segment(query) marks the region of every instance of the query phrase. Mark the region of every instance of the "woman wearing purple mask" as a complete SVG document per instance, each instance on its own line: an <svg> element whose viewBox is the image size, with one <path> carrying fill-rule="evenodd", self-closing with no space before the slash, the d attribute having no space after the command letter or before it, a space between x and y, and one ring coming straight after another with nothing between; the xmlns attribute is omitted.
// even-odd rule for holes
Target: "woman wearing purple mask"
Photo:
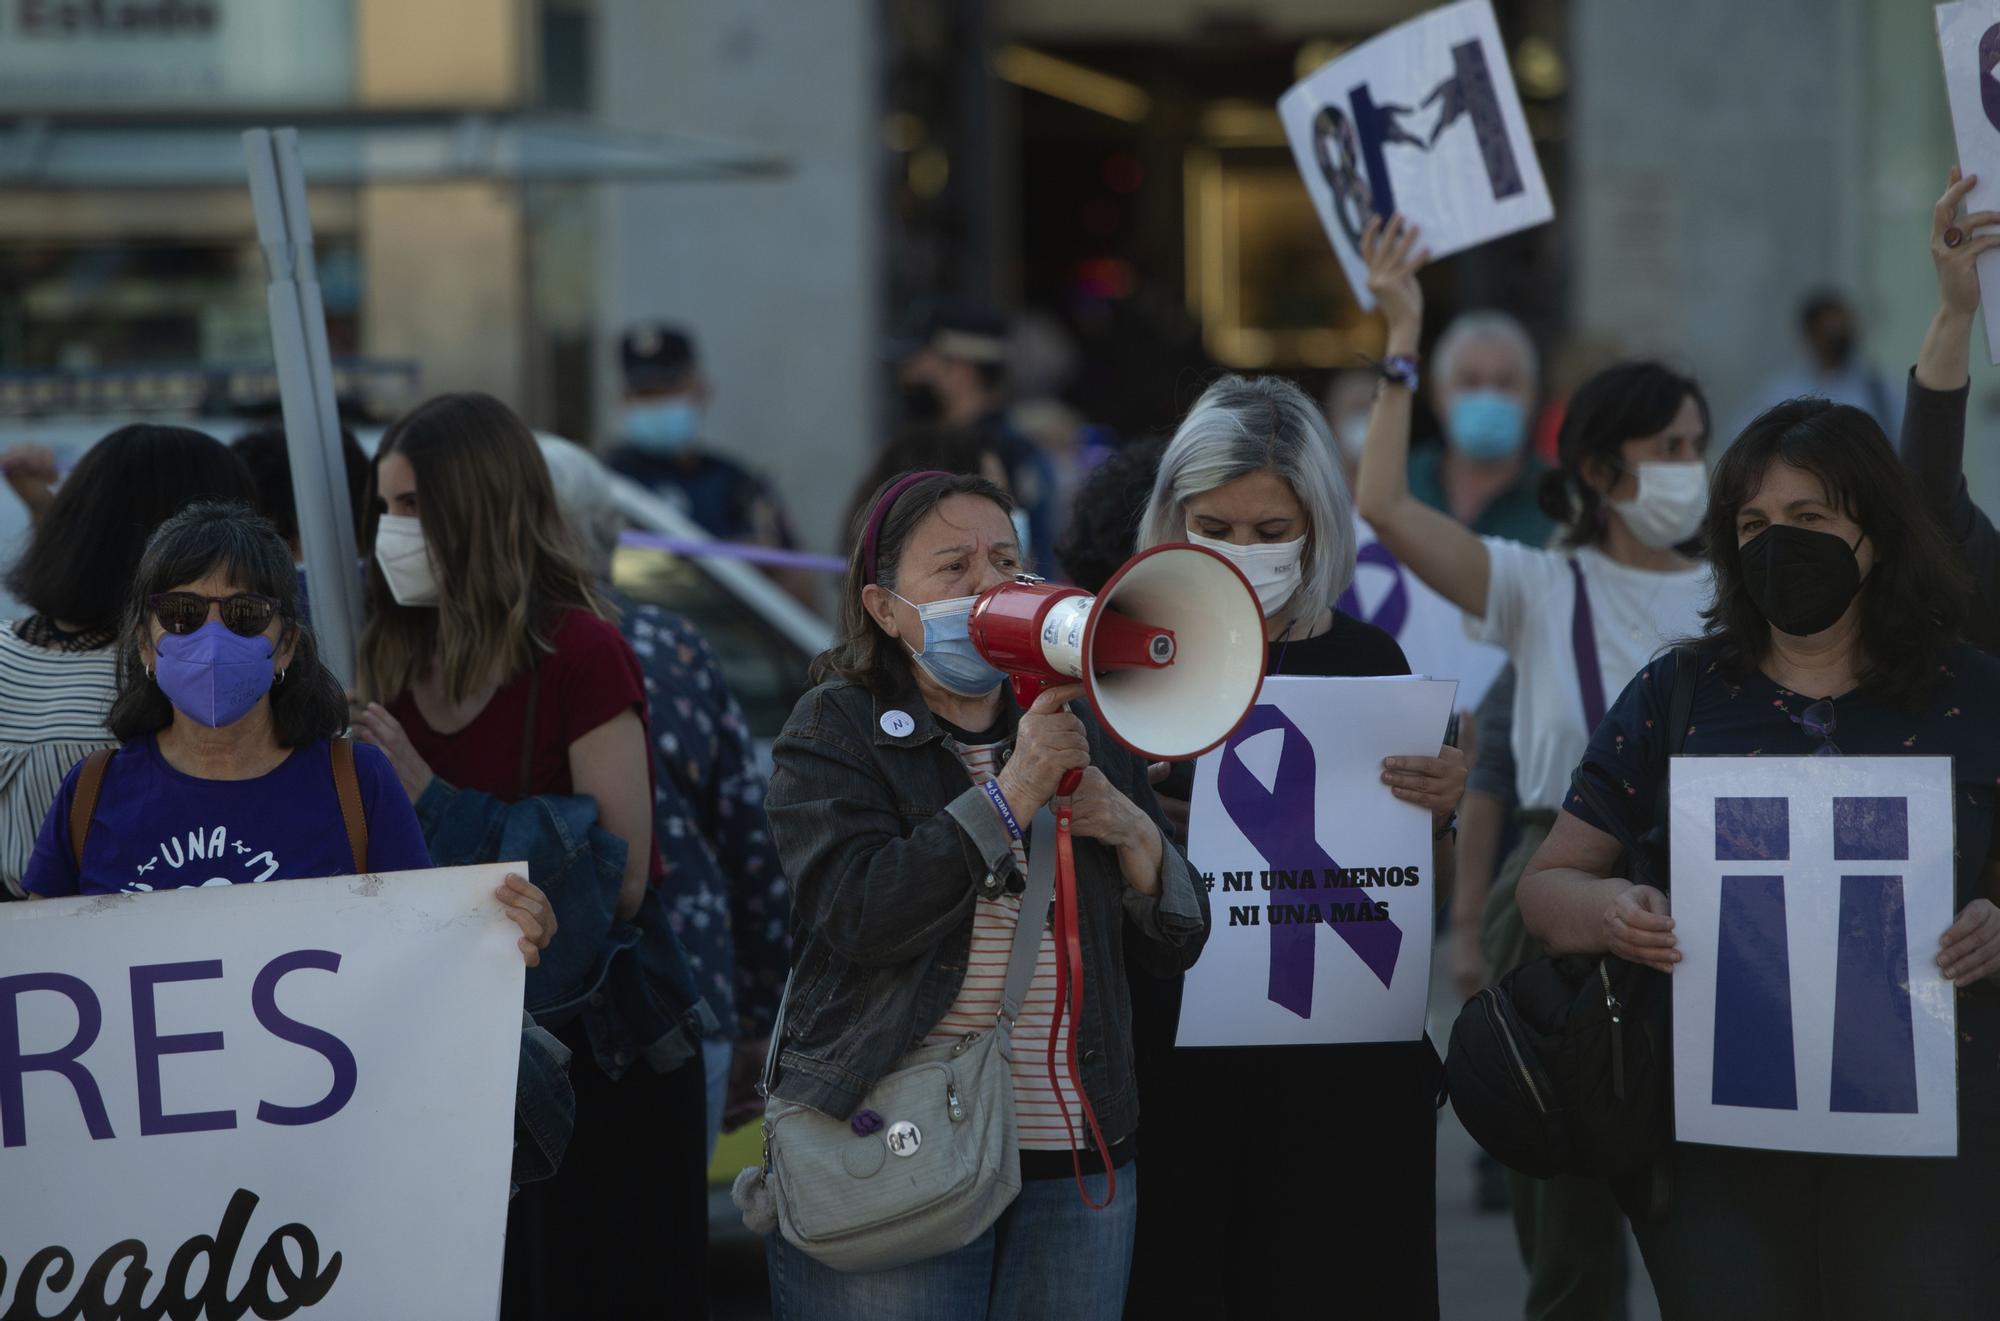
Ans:
<svg viewBox="0 0 2000 1321"><path fill-rule="evenodd" d="M197 503L160 525L143 555L120 637L118 689L107 724L122 745L100 765L82 761L67 775L43 824L22 882L33 897L132 892L429 868L431 862L413 809L384 753L337 738L347 725L345 695L318 657L314 635L297 620L297 580L288 546L269 523L240 504ZM512 876L497 895L523 930L522 949L532 965L553 930L544 896L523 879ZM343 780L357 792L362 822L351 823L341 798Z"/></svg>

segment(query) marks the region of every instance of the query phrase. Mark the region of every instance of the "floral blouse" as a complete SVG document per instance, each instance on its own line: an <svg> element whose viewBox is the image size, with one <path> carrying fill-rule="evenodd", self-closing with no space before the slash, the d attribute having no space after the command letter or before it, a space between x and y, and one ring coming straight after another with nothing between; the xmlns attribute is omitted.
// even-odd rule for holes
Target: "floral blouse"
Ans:
<svg viewBox="0 0 2000 1321"><path fill-rule="evenodd" d="M686 618L657 606L620 599L621 629L640 660L650 710L655 759L656 838L666 864L664 887L673 929L687 951L698 986L715 1012L723 1039L756 1040L769 1034L789 963L787 929L788 891L765 815L766 780L756 767L748 728L711 647Z"/></svg>

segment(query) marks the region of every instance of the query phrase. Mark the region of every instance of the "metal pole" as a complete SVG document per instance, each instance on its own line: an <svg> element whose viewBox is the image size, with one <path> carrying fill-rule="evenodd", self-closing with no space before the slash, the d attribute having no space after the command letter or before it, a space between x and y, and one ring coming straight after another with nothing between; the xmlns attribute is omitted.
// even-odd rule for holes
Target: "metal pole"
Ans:
<svg viewBox="0 0 2000 1321"><path fill-rule="evenodd" d="M344 551L329 494L327 452L338 456L338 431L324 435L315 384L313 356L296 275L297 259L270 130L252 129L243 134L252 200L267 271L267 302L292 481L309 587L315 599L325 601L313 614L323 660L346 688L355 685L356 614L350 610L356 566L350 522ZM332 386L321 315L319 347L323 380ZM346 505L344 476L336 487Z"/></svg>

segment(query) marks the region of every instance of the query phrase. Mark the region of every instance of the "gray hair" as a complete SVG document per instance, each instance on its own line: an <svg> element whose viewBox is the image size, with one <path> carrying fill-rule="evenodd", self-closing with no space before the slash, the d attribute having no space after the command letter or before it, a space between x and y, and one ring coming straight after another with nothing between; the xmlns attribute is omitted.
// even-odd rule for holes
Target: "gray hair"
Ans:
<svg viewBox="0 0 2000 1321"><path fill-rule="evenodd" d="M590 568L599 579L608 577L612 557L625 524L607 472L598 458L580 445L566 440L540 436L536 437L550 475L559 512L584 552Z"/></svg>
<svg viewBox="0 0 2000 1321"><path fill-rule="evenodd" d="M1457 356L1468 345L1480 342L1502 343L1515 351L1524 363L1524 373L1531 394L1539 389L1539 358L1534 342L1521 322L1508 313L1495 309L1479 309L1466 312L1453 319L1444 330L1433 349L1430 375L1440 391L1444 390Z"/></svg>
<svg viewBox="0 0 2000 1321"><path fill-rule="evenodd" d="M1277 377L1250 378L1230 374L1212 384L1189 410L1165 451L1139 531L1140 548L1186 539L1186 502L1247 475L1268 471L1284 478L1302 505L1308 524L1299 599L1331 607L1352 581L1356 557L1356 536L1351 497L1333 459L1333 441L1321 410L1295 384Z"/></svg>

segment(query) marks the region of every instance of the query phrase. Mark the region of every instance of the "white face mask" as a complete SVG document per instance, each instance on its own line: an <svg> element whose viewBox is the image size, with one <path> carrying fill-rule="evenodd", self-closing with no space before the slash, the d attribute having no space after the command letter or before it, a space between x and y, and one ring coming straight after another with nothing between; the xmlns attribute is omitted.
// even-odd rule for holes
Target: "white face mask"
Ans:
<svg viewBox="0 0 2000 1321"><path fill-rule="evenodd" d="M1709 480L1704 464L1699 461L1678 462L1647 462L1637 465L1637 495L1631 500L1609 502L1636 537L1649 548L1664 550L1688 541L1699 531L1708 508Z"/></svg>
<svg viewBox="0 0 2000 1321"><path fill-rule="evenodd" d="M420 522L416 517L385 514L378 519L375 544L375 558L397 603L407 607L436 606L439 599L439 586Z"/></svg>
<svg viewBox="0 0 2000 1321"><path fill-rule="evenodd" d="M1263 614L1269 619L1295 597L1302 581L1302 559L1306 538L1302 536L1289 542L1251 545L1240 545L1201 536L1190 531L1187 536L1188 542L1222 555L1240 570L1257 596Z"/></svg>

